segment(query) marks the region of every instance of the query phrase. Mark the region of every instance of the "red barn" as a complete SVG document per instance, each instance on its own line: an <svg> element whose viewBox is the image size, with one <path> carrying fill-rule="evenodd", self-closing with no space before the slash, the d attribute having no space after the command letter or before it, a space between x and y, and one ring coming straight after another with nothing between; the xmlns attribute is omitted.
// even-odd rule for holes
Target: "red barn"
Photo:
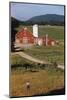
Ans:
<svg viewBox="0 0 67 100"><path fill-rule="evenodd" d="M21 43L25 44L34 43L34 39L33 34L29 31L28 30L26 27L24 28L19 32L16 34L15 41L17 43Z"/></svg>

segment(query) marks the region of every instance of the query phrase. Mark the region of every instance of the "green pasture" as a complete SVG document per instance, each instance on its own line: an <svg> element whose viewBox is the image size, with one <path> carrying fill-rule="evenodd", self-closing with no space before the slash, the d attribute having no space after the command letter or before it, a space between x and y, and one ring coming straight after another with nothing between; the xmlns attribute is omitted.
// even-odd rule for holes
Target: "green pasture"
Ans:
<svg viewBox="0 0 67 100"><path fill-rule="evenodd" d="M47 60L45 61L54 62L56 61L58 64L64 64L64 46L60 45L61 46L57 45L59 46L46 46L48 47L44 46L35 46L31 48L26 49L23 51L31 56L36 57L34 58L40 59L44 61Z"/></svg>

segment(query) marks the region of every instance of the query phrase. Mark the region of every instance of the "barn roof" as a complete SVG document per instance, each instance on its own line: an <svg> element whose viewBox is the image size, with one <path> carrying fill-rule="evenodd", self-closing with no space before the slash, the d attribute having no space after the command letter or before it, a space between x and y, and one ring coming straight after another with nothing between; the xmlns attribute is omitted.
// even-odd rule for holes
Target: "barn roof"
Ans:
<svg viewBox="0 0 67 100"><path fill-rule="evenodd" d="M32 31L31 33L27 28L26 26L25 28L24 28L19 32L16 34L17 39L18 38L22 37L20 38L27 37L33 37Z"/></svg>

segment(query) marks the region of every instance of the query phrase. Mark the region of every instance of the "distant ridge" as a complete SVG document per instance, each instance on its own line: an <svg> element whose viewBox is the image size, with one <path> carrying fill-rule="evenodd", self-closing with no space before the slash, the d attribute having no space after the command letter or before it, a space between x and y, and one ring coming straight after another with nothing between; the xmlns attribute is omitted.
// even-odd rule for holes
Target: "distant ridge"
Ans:
<svg viewBox="0 0 67 100"><path fill-rule="evenodd" d="M63 15L51 14L45 14L47 15L42 15L33 17L28 20L29 21L35 21L39 22L40 21L45 21L43 22L48 21L64 21L64 16Z"/></svg>

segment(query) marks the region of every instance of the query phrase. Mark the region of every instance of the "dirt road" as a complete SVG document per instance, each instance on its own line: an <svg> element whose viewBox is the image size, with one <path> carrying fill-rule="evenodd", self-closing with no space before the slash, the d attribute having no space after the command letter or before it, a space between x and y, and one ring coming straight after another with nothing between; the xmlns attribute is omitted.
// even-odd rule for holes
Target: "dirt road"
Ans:
<svg viewBox="0 0 67 100"><path fill-rule="evenodd" d="M43 64L47 64L50 63L46 61L42 61L31 56L23 52L16 52L13 54L17 54L21 56L22 57L34 62Z"/></svg>
<svg viewBox="0 0 67 100"><path fill-rule="evenodd" d="M17 54L21 56L22 57L34 62L42 64L52 64L46 61L42 61L31 56L23 52L16 52L13 54ZM64 69L64 65L59 65L56 67L63 69Z"/></svg>

